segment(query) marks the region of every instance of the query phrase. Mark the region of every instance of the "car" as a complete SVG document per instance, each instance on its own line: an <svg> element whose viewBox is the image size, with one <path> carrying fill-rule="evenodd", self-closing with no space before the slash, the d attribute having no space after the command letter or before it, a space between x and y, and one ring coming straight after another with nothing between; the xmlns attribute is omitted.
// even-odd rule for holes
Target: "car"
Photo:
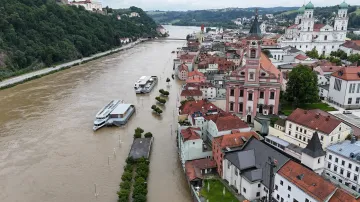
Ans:
<svg viewBox="0 0 360 202"><path fill-rule="evenodd" d="M343 114L352 114L352 112L350 111L343 111Z"/></svg>

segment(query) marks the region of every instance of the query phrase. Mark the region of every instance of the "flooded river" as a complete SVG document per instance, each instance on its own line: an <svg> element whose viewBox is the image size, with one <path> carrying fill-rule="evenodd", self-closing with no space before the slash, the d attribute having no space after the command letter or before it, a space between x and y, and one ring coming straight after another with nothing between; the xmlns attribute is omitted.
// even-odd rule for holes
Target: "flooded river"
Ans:
<svg viewBox="0 0 360 202"><path fill-rule="evenodd" d="M179 89L179 83L173 80L171 82L169 102L164 106L162 118L154 116L151 109L160 88L166 88L166 77L171 78L172 71L172 61L175 55L170 52L185 43L184 41L151 41L139 45L129 50L111 55L97 60L4 90L0 91L0 202L88 202L92 201L111 202L117 201L117 192L126 158L130 149L135 127L141 127L147 132L152 132L155 138L151 156L150 173L148 185L148 202L160 202L164 201L181 202L191 201L189 190L177 156L177 150L175 142L176 136L170 132L175 123L174 112L176 104L176 95ZM112 99L123 99L127 102L135 104L137 112L126 126L122 128L113 127L100 129L97 133L92 131L94 117L100 108L106 104ZM133 84L141 75L155 75L160 76L160 80L156 88L148 95L138 96L134 93ZM198 28L182 27L167 27L172 37L185 38L187 34ZM94 194L94 184L97 184L98 198ZM120 137L122 144L117 143Z"/></svg>

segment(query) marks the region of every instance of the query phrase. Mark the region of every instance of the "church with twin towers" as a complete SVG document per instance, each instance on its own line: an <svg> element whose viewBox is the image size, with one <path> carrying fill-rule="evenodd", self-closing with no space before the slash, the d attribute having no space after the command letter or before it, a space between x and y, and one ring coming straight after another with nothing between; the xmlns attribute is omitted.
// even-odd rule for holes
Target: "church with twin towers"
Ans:
<svg viewBox="0 0 360 202"><path fill-rule="evenodd" d="M328 56L333 51L337 51L340 45L344 43L346 37L348 22L348 13L347 13L349 5L345 1L338 5L338 10L333 20L333 25L316 23L316 19L314 17L314 6L311 1L307 4L298 9L298 13L295 19L295 23L286 29L285 33L279 40L281 47L291 46L305 52L310 51L314 48L318 51L319 55L324 54L322 55Z"/></svg>

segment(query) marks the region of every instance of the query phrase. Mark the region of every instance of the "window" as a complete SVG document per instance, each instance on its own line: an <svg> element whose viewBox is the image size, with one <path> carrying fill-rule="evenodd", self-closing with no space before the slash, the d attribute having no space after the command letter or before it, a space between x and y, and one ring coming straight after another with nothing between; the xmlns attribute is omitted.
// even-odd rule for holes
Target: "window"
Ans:
<svg viewBox="0 0 360 202"><path fill-rule="evenodd" d="M262 90L260 93L260 98L264 98L264 92Z"/></svg>
<svg viewBox="0 0 360 202"><path fill-rule="evenodd" d="M344 169L340 169L340 174L343 174L344 173Z"/></svg>
<svg viewBox="0 0 360 202"><path fill-rule="evenodd" d="M283 200L282 196L280 202L284 202L284 198Z"/></svg>
<svg viewBox="0 0 360 202"><path fill-rule="evenodd" d="M359 167L357 165L355 168L356 173L357 172L359 171Z"/></svg>
<svg viewBox="0 0 360 202"><path fill-rule="evenodd" d="M338 134L338 139L340 139L340 134Z"/></svg>
<svg viewBox="0 0 360 202"><path fill-rule="evenodd" d="M331 143L333 141L333 137L331 137Z"/></svg>
<svg viewBox="0 0 360 202"><path fill-rule="evenodd" d="M349 170L350 169L352 168L352 164L350 162L348 165Z"/></svg>
<svg viewBox="0 0 360 202"><path fill-rule="evenodd" d="M348 171L347 173L347 177L350 178L351 173Z"/></svg>
<svg viewBox="0 0 360 202"><path fill-rule="evenodd" d="M336 156L335 160L336 164L338 162L338 158Z"/></svg>
<svg viewBox="0 0 360 202"><path fill-rule="evenodd" d="M243 192L246 193L246 189L244 188L243 187Z"/></svg>
<svg viewBox="0 0 360 202"><path fill-rule="evenodd" d="M261 184L258 184L258 188L262 187L261 186Z"/></svg>
<svg viewBox="0 0 360 202"><path fill-rule="evenodd" d="M290 194L288 194L288 198L290 198Z"/></svg>
<svg viewBox="0 0 360 202"><path fill-rule="evenodd" d="M355 84L350 84L349 91L349 93L354 93L355 91Z"/></svg>
<svg viewBox="0 0 360 202"><path fill-rule="evenodd" d="M333 179L336 179L336 176L332 176Z"/></svg>
<svg viewBox="0 0 360 202"><path fill-rule="evenodd" d="M305 202L309 202L309 198L308 200L306 197Z"/></svg>
<svg viewBox="0 0 360 202"><path fill-rule="evenodd" d="M238 176L238 169L235 169L235 175Z"/></svg>
<svg viewBox="0 0 360 202"><path fill-rule="evenodd" d="M354 175L354 179L353 177L354 181L356 181L358 180L358 176L356 175Z"/></svg>
<svg viewBox="0 0 360 202"><path fill-rule="evenodd" d="M239 112L243 112L243 103L239 103Z"/></svg>
<svg viewBox="0 0 360 202"><path fill-rule="evenodd" d="M289 124L289 128L293 127L292 126L292 124Z"/></svg>
<svg viewBox="0 0 360 202"><path fill-rule="evenodd" d="M295 199L293 199L293 202L299 202Z"/></svg>
<svg viewBox="0 0 360 202"><path fill-rule="evenodd" d="M260 197L260 192L257 192L256 195L256 197Z"/></svg>
<svg viewBox="0 0 360 202"><path fill-rule="evenodd" d="M253 100L253 93L249 93L248 96L248 100L251 101Z"/></svg>
<svg viewBox="0 0 360 202"><path fill-rule="evenodd" d="M327 40L327 35L325 35L324 38L324 40Z"/></svg>
<svg viewBox="0 0 360 202"><path fill-rule="evenodd" d="M288 191L291 191L291 187L289 185L288 187Z"/></svg>
<svg viewBox="0 0 360 202"><path fill-rule="evenodd" d="M230 169L231 164L229 160L228 163L228 169Z"/></svg>
<svg viewBox="0 0 360 202"><path fill-rule="evenodd" d="M230 89L230 96L234 96L234 89Z"/></svg>
<svg viewBox="0 0 360 202"><path fill-rule="evenodd" d="M342 81L339 79L335 79L334 85L334 89L338 91L342 90L341 89L341 85Z"/></svg>
<svg viewBox="0 0 360 202"><path fill-rule="evenodd" d="M322 137L321 135L320 140L323 141L323 136ZM331 156L331 155L330 154L330 156Z"/></svg>
<svg viewBox="0 0 360 202"><path fill-rule="evenodd" d="M278 190L278 186L276 184L275 186L275 190Z"/></svg>
<svg viewBox="0 0 360 202"><path fill-rule="evenodd" d="M331 160L332 159L332 155L329 155L328 159Z"/></svg>
<svg viewBox="0 0 360 202"><path fill-rule="evenodd" d="M242 88L240 91L240 97L243 97L244 93L244 90Z"/></svg>
<svg viewBox="0 0 360 202"><path fill-rule="evenodd" d="M298 131L298 127L296 127L296 131Z"/></svg>
<svg viewBox="0 0 360 202"><path fill-rule="evenodd" d="M250 52L250 58L255 58L256 56L256 50L254 49L253 48Z"/></svg>
<svg viewBox="0 0 360 202"><path fill-rule="evenodd" d="M334 171L337 171L337 166L334 166Z"/></svg>
<svg viewBox="0 0 360 202"><path fill-rule="evenodd" d="M234 103L230 103L230 111L233 111L234 109Z"/></svg>
<svg viewBox="0 0 360 202"><path fill-rule="evenodd" d="M348 98L348 104L351 104L352 102L352 98Z"/></svg>
<svg viewBox="0 0 360 202"><path fill-rule="evenodd" d="M328 167L330 170L331 166L331 163L328 163Z"/></svg>
<svg viewBox="0 0 360 202"><path fill-rule="evenodd" d="M356 190L356 186L352 185L352 189L355 190Z"/></svg>
<svg viewBox="0 0 360 202"><path fill-rule="evenodd" d="M268 191L264 186L264 190L267 194L268 192Z"/></svg>
<svg viewBox="0 0 360 202"><path fill-rule="evenodd" d="M249 73L249 78L250 80L254 80L254 73L252 72Z"/></svg>
<svg viewBox="0 0 360 202"><path fill-rule="evenodd" d="M280 197L277 193L277 196L276 197L278 201L280 199Z"/></svg>
<svg viewBox="0 0 360 202"><path fill-rule="evenodd" d="M342 183L342 179L339 178L338 180L341 184Z"/></svg>
<svg viewBox="0 0 360 202"><path fill-rule="evenodd" d="M288 131L288 134L291 135L291 131Z"/></svg>
<svg viewBox="0 0 360 202"><path fill-rule="evenodd" d="M283 185L283 181L281 179L280 181L280 185Z"/></svg>
<svg viewBox="0 0 360 202"><path fill-rule="evenodd" d="M322 159L318 158L318 164L322 161L320 160Z"/></svg>
<svg viewBox="0 0 360 202"><path fill-rule="evenodd" d="M304 130L304 134L307 134L307 132L308 131Z"/></svg>
<svg viewBox="0 0 360 202"><path fill-rule="evenodd" d="M357 86L357 91L355 92L360 93L360 83L358 83Z"/></svg>
<svg viewBox="0 0 360 202"><path fill-rule="evenodd" d="M344 166L345 165L345 161L343 159L341 165Z"/></svg>

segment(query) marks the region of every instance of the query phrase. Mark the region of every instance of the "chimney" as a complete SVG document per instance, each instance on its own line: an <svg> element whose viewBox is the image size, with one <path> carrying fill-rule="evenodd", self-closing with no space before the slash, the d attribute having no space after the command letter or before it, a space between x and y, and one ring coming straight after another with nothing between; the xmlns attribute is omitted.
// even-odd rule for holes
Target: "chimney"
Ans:
<svg viewBox="0 0 360 202"><path fill-rule="evenodd" d="M307 114L307 110L304 110L304 114Z"/></svg>
<svg viewBox="0 0 360 202"><path fill-rule="evenodd" d="M319 119L320 115L320 113L316 113L316 114L315 118L318 119Z"/></svg>
<svg viewBox="0 0 360 202"><path fill-rule="evenodd" d="M326 118L326 121L329 121L330 117L329 114Z"/></svg>

